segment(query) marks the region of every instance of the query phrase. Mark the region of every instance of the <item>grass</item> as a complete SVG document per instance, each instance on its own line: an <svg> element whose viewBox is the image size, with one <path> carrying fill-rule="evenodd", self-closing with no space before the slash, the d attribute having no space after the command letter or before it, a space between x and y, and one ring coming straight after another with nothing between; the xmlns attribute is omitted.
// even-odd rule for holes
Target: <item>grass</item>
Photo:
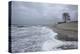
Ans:
<svg viewBox="0 0 80 54"><path fill-rule="evenodd" d="M54 28L53 26L54 29L52 30L58 33L58 34L57 38L58 36L58 39L62 40L71 41L78 41L78 23L76 22L68 22L70 23L66 23L56 24Z"/></svg>
<svg viewBox="0 0 80 54"><path fill-rule="evenodd" d="M64 23L56 25L57 28L60 29L72 31L78 31L78 23L74 23L72 22L70 23Z"/></svg>

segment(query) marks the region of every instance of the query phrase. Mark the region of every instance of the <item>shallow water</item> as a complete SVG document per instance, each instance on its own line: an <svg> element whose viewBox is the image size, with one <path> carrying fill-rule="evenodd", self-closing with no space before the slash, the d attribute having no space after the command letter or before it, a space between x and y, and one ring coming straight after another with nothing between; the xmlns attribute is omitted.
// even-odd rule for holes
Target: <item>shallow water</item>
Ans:
<svg viewBox="0 0 80 54"><path fill-rule="evenodd" d="M25 27L27 26L23 27L12 26L11 29L12 27L11 34L12 40L11 38L12 44L12 52L17 52L15 53L20 52L31 52L44 51L58 50L64 50L62 49L66 47L64 46L68 46L75 47L76 49L77 45L77 42L75 41L63 41L56 39L56 35L57 37L58 33L56 33L51 29L49 27L43 26L33 26Z"/></svg>

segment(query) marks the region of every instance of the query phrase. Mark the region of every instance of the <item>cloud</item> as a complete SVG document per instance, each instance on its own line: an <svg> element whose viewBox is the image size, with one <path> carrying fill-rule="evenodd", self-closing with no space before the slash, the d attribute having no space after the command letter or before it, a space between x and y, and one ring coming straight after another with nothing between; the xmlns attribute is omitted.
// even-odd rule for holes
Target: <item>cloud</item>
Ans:
<svg viewBox="0 0 80 54"><path fill-rule="evenodd" d="M62 13L67 12L70 14L72 20L77 20L78 15L77 17L78 13L77 15L78 11L77 13L78 9L77 11L77 5L64 5L60 4L62 5L58 4L51 4L43 3L39 3L25 2L16 2L18 1L14 2L13 0L12 5L12 24L45 24L54 23L58 21L61 21L62 19ZM59 20L56 20L57 19Z"/></svg>

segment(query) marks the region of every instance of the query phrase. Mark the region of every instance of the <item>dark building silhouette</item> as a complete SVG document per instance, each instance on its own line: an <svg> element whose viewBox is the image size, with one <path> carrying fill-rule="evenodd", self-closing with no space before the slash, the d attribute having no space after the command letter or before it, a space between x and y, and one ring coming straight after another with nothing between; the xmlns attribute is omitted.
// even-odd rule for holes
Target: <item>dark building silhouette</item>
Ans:
<svg viewBox="0 0 80 54"><path fill-rule="evenodd" d="M70 21L70 17L69 13L63 13L63 19L65 23L69 21Z"/></svg>

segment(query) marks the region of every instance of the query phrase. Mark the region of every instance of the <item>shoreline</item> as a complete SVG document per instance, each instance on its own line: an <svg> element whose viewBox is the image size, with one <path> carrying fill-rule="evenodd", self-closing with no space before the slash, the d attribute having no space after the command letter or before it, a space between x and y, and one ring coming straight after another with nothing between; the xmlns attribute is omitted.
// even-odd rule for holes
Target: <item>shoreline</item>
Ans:
<svg viewBox="0 0 80 54"><path fill-rule="evenodd" d="M57 24L54 26L49 27L55 32L58 33L57 38L57 39L65 41L78 41L78 30L74 30L73 28L73 30L67 29L66 30L64 26L63 30L62 27L60 27L56 26L61 24ZM60 28L61 28L61 29L60 30Z"/></svg>

